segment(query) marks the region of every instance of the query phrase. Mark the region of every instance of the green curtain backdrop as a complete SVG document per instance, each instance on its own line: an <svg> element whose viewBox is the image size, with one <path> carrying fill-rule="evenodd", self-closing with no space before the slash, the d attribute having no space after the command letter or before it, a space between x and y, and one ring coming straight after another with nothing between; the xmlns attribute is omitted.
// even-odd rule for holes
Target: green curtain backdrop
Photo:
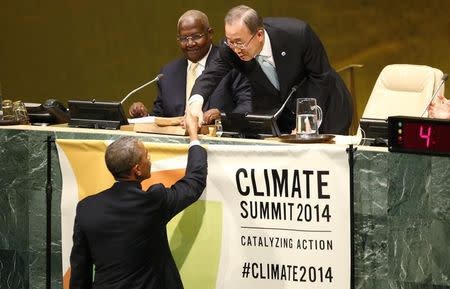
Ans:
<svg viewBox="0 0 450 289"><path fill-rule="evenodd" d="M177 18L187 9L200 9L208 15L215 30L215 41L223 37L223 18L228 9L239 4L246 4L257 9L262 16L286 16L299 18L309 22L320 37L325 46L332 64L336 69L352 63L361 63L365 67L356 71L356 92L360 115L379 73L384 66L394 63L424 64L439 68L445 72L450 70L449 3L445 1L432 0L426 1L412 0L408 1L330 0L302 1L283 0L273 1L170 1L150 1L62 0L56 1L40 0L0 0L0 80L4 98L29 102L42 102L49 98L55 98L65 102L69 99L119 100L129 91L154 77L165 63L181 55L175 39ZM142 101L151 107L155 96L155 87L150 86L130 98L125 105L126 109L133 101Z"/></svg>

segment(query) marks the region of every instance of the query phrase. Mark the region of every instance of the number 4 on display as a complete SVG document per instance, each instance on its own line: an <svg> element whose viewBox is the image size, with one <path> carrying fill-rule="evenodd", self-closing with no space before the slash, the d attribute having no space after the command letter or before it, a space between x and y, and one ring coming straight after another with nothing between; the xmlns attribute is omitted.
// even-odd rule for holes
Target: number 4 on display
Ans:
<svg viewBox="0 0 450 289"><path fill-rule="evenodd" d="M425 139L426 139L426 147L429 148L430 143L431 131L431 127L428 127L426 131L426 133L424 133L424 126L420 125L420 130L419 134L420 138Z"/></svg>

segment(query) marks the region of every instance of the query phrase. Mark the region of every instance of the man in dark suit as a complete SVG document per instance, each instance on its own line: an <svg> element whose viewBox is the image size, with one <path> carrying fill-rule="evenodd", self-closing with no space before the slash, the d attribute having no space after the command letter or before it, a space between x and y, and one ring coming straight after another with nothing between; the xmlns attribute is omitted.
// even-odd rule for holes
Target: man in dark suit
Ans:
<svg viewBox="0 0 450 289"><path fill-rule="evenodd" d="M181 279L168 245L166 225L174 216L199 198L206 185L207 167L207 153L199 144L197 133L197 119L186 116L186 125L191 139L185 176L168 189L161 184L152 185L146 192L141 189L141 181L149 178L151 165L147 151L142 143L136 137L122 137L108 146L105 156L106 165L116 180L115 184L110 188L80 201L77 206L73 238L73 246L70 259L71 267L70 289L102 288L115 289L162 289L179 289L183 288ZM93 266L95 266L95 276L93 281Z"/></svg>
<svg viewBox="0 0 450 289"><path fill-rule="evenodd" d="M254 97L253 104L253 113L271 114L279 108L288 95L293 86L301 84L295 97L290 101L278 120L280 131L289 133L295 126L296 97L312 97L317 99L318 105L323 109L323 121L319 131L323 133L347 134L352 118L352 107L350 94L342 80L330 66L324 47L309 25L300 20L289 18L260 18L255 10L249 7L242 5L231 9L225 17L225 32L226 38L220 47L220 57L213 62L197 80L193 88L189 102L191 113L198 115L201 122L202 114L200 108L204 100L208 99L220 79L233 68L247 76L251 83Z"/></svg>
<svg viewBox="0 0 450 289"><path fill-rule="evenodd" d="M158 83L158 92L151 115L166 117L170 117L183 116L186 108L186 101L196 77L202 73L205 68L209 66L213 59L219 57L218 48L212 44L213 30L209 25L209 21L207 17L203 12L196 10L189 10L180 17L177 27L178 33L177 38L184 57L173 61L162 68L161 73L165 75ZM251 89L250 84L247 79L236 70L232 70L226 74L212 93L208 101L203 104L202 110L205 111L204 117L205 122L209 123L220 116L220 111L241 113L250 112L251 108ZM132 117L139 117L148 115L148 111L140 101L131 105L129 112ZM195 65L195 70L193 80L190 84L189 75Z"/></svg>

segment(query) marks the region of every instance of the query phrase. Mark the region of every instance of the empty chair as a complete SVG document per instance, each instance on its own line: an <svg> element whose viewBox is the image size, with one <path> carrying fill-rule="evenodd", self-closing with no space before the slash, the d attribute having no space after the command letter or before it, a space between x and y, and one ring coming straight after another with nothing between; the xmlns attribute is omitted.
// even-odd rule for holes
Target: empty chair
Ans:
<svg viewBox="0 0 450 289"><path fill-rule="evenodd" d="M435 90L439 86L443 73L438 69L423 65L399 64L393 64L385 67L381 72L376 82L363 113L362 118L388 119L387 116L400 115L421 117ZM440 95L445 91L442 85ZM427 117L428 111L423 116Z"/></svg>
<svg viewBox="0 0 450 289"><path fill-rule="evenodd" d="M443 74L441 70L423 65L399 64L393 64L385 67L381 72L377 80L364 110L357 133L358 138L362 138L372 140L381 140L383 145L387 145L387 123L386 121L389 116L404 115L402 116L424 117L428 116L427 106L430 102L435 91L440 85ZM445 86L441 86L439 93L443 95Z"/></svg>

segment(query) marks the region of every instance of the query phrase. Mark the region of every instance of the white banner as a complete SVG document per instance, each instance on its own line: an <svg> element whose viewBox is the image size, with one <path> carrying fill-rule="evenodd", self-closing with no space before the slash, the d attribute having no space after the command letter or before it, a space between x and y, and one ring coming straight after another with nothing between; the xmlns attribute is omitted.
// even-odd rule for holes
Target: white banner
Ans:
<svg viewBox="0 0 450 289"><path fill-rule="evenodd" d="M346 148L326 145L284 147L250 146L210 146L208 150L209 173L206 199L211 200L217 199L223 203L223 213L221 257L216 288L334 288L339 289L350 288L351 255L349 167Z"/></svg>
<svg viewBox="0 0 450 289"><path fill-rule="evenodd" d="M346 147L334 145L265 146L236 146L208 145L208 174L207 187L200 200L178 215L168 225L167 230L171 249L186 289L287 288L328 288L345 289L350 288L351 256L349 168L347 158ZM104 152L108 142L85 140L57 140L63 182L61 211L64 288L67 289L70 276L69 256L72 245L71 239L76 205L78 200L109 187L114 182L104 163ZM185 174L187 145L154 144L146 143L152 157L152 178L143 183L144 188L161 182L168 187Z"/></svg>

